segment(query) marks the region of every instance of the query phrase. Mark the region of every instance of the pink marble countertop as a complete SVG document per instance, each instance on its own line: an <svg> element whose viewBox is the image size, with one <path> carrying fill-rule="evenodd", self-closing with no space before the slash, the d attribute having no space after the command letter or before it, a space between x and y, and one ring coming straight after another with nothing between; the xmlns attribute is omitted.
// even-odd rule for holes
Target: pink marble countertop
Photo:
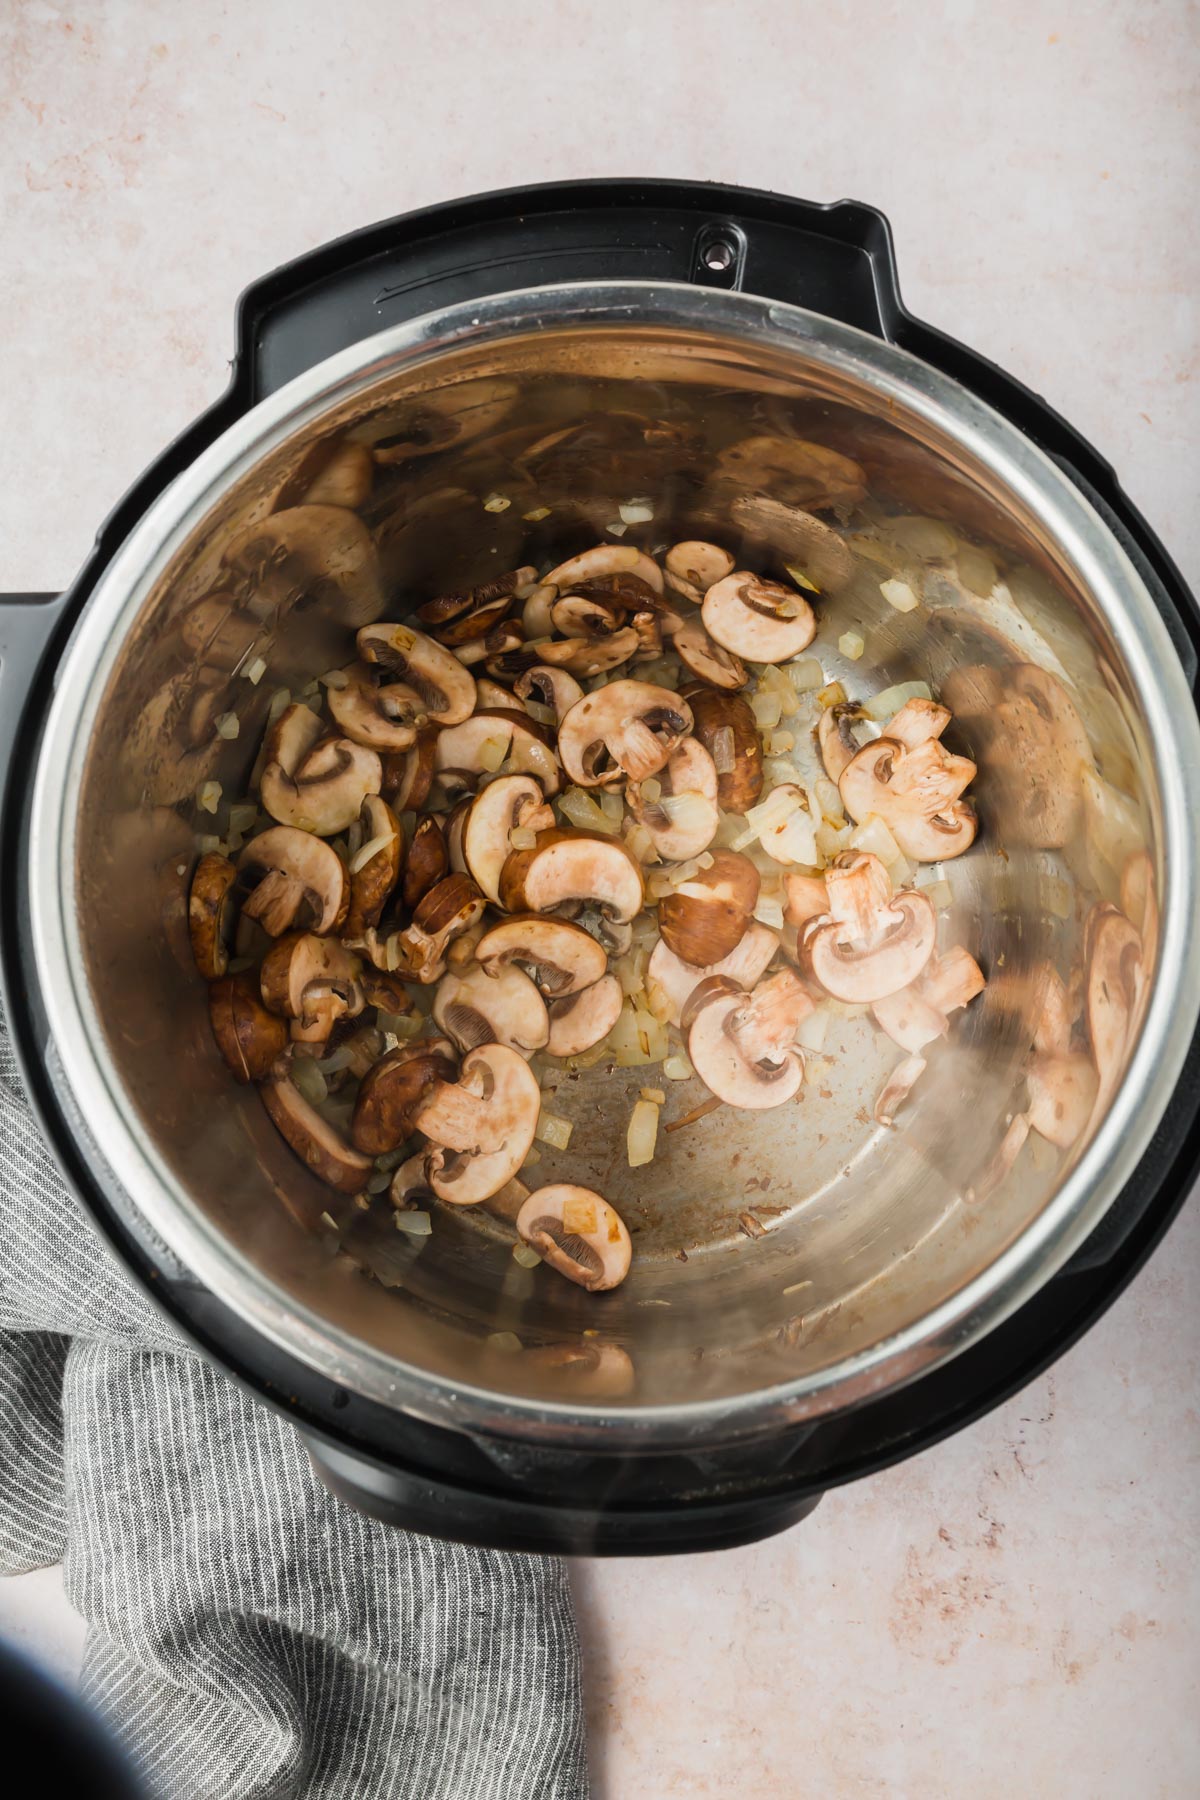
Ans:
<svg viewBox="0 0 1200 1800"><path fill-rule="evenodd" d="M877 203L892 219L907 304L1038 388L1109 457L1194 584L1200 583L1196 176L1200 161L1200 30L1189 0L826 5L657 0L427 7L411 0L170 5L168 0L0 0L0 395L0 586L53 589L68 580L105 512L140 468L223 387L236 293L263 270L362 223L461 193L528 181L607 174L685 175ZM1200 1790L1200 1419L1200 1214L1193 1205L1138 1282L1080 1347L1003 1409L915 1462L827 1499L809 1523L767 1544L715 1557L577 1567L597 1795L613 1800L658 1796L819 1797L1171 1797ZM81 1632L52 1570L0 1584L0 1628L67 1669L77 1664Z"/></svg>

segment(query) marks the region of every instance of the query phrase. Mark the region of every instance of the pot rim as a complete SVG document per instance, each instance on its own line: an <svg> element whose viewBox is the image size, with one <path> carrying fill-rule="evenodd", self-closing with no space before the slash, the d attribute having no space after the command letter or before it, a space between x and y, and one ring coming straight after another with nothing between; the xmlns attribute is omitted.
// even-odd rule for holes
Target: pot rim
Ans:
<svg viewBox="0 0 1200 1800"><path fill-rule="evenodd" d="M446 1427L617 1447L735 1437L816 1416L904 1385L978 1340L1048 1281L1092 1232L1137 1167L1174 1089L1200 1010L1200 896L1193 820L1200 815L1200 721L1175 649L1147 587L1109 528L1057 465L1009 422L953 379L866 333L803 309L740 293L649 281L613 281L522 289L452 306L388 328L315 366L240 417L151 505L101 574L64 652L37 757L27 858L35 960L55 1052L100 1164L141 1218L197 1279L275 1344L354 1392ZM1048 528L1065 564L1099 607L1144 709L1161 799L1157 828L1164 871L1158 967L1141 1034L1109 1112L1086 1150L1038 1217L986 1268L915 1323L838 1364L797 1380L695 1403L618 1408L527 1400L420 1370L359 1341L292 1297L222 1236L141 1132L121 1093L87 985L75 892L75 829L83 756L117 652L148 594L205 513L235 481L282 441L385 377L471 345L547 332L623 327L689 331L793 354L855 380L957 444Z"/></svg>

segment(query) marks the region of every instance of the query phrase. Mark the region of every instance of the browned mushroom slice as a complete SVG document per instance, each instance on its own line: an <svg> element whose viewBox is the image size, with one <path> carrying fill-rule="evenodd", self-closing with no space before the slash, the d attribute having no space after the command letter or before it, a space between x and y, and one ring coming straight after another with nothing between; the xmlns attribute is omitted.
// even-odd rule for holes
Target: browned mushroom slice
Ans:
<svg viewBox="0 0 1200 1800"><path fill-rule="evenodd" d="M905 856L915 861L942 861L962 854L974 840L977 824L974 809L960 798L977 771L972 760L947 753L936 738L928 737L909 750L897 739L886 735L860 749L844 768L838 784L842 801L851 817L860 822L874 812L888 826Z"/></svg>
<svg viewBox="0 0 1200 1800"><path fill-rule="evenodd" d="M631 781L627 784L626 801L635 818L645 827L659 855L667 861L685 862L707 850L720 824L717 774L709 752L693 738L686 738L679 744L658 776L649 778L646 783ZM649 799L645 792L654 782L658 786Z"/></svg>
<svg viewBox="0 0 1200 1800"><path fill-rule="evenodd" d="M643 905L644 886L641 868L620 839L579 830L563 828L539 833L535 848L511 851L500 873L499 904L509 913L546 913L573 901L595 906L610 920L622 925L632 920Z"/></svg>
<svg viewBox="0 0 1200 1800"><path fill-rule="evenodd" d="M450 969L439 981L433 1005L433 1019L463 1052L490 1043L501 1043L527 1056L547 1045L549 1026L546 1004L533 981L521 969L508 965L489 975L477 963L460 974Z"/></svg>
<svg viewBox="0 0 1200 1800"><path fill-rule="evenodd" d="M474 788L481 777L507 763L516 772L536 777L547 799L559 791L559 765L552 731L516 709L490 709L477 711L470 719L440 733L435 748L435 769L462 775Z"/></svg>
<svg viewBox="0 0 1200 1800"><path fill-rule="evenodd" d="M273 937L292 928L307 929L324 935L338 929L346 917L350 890L346 868L331 846L309 833L290 826L276 826L265 831L245 845L238 859L239 882L251 884L251 890L241 904L243 914L257 921Z"/></svg>
<svg viewBox="0 0 1200 1800"><path fill-rule="evenodd" d="M690 619L681 624L672 634L672 646L687 670L694 678L718 689L733 691L744 687L748 680L748 671L740 659L711 639L700 620Z"/></svg>
<svg viewBox="0 0 1200 1800"><path fill-rule="evenodd" d="M670 1006L669 1022L678 1026L689 998L702 981L713 976L726 976L748 992L758 983L779 947L778 935L756 921L749 925L740 941L728 956L715 963L699 966L687 963L677 956L660 937L649 957L646 978L647 991L655 1001L660 994Z"/></svg>
<svg viewBox="0 0 1200 1800"><path fill-rule="evenodd" d="M374 460L370 450L365 444L326 438L311 447L279 492L273 510L282 511L300 505L321 505L357 510L369 496L374 476Z"/></svg>
<svg viewBox="0 0 1200 1800"><path fill-rule="evenodd" d="M420 810L426 803L434 777L437 738L441 734L436 726L419 728L413 747L404 753L383 755L384 779L381 790L397 814Z"/></svg>
<svg viewBox="0 0 1200 1800"><path fill-rule="evenodd" d="M779 560L800 570L820 593L837 594L851 581L855 567L853 555L838 532L802 509L762 495L740 495L733 500L730 510L733 522L751 539L769 546Z"/></svg>
<svg viewBox="0 0 1200 1800"><path fill-rule="evenodd" d="M664 556L666 585L696 605L700 605L707 590L735 570L735 560L729 552L713 544L699 540L688 540L673 545Z"/></svg>
<svg viewBox="0 0 1200 1800"><path fill-rule="evenodd" d="M511 834L518 829L535 831L555 828L555 819L538 782L530 775L502 776L490 783L471 804L463 827L462 847L467 869L489 900L498 904L500 871L512 849Z"/></svg>
<svg viewBox="0 0 1200 1800"><path fill-rule="evenodd" d="M1139 934L1122 912L1105 902L1093 908L1086 925L1087 967L1085 994L1085 1015L1092 1056L1099 1079L1096 1107L1097 1119L1103 1113L1118 1085L1132 1038L1143 976L1143 950Z"/></svg>
<svg viewBox="0 0 1200 1800"><path fill-rule="evenodd" d="M798 1024L813 1010L813 1004L797 975L786 969L748 993L727 977L710 977L701 982L689 998L682 1020L690 1061L713 1095L731 1105L750 1110L766 1110L786 1103L800 1088L804 1071L803 1058L793 1045Z"/></svg>
<svg viewBox="0 0 1200 1800"><path fill-rule="evenodd" d="M572 1184L550 1184L531 1193L516 1216L517 1233L559 1273L591 1292L611 1290L625 1278L631 1264L632 1248L629 1234L618 1213L597 1192Z"/></svg>
<svg viewBox="0 0 1200 1800"><path fill-rule="evenodd" d="M359 977L366 1005L396 1017L412 1016L418 1009L408 987L402 978L395 974L389 974L368 962L362 965Z"/></svg>
<svg viewBox="0 0 1200 1800"><path fill-rule="evenodd" d="M245 578L252 592L265 596L274 609L285 610L302 598L319 595L323 606L342 625L356 629L378 618L383 606L379 567L370 533L354 512L340 506L305 504L274 513L237 532L225 551L225 562Z"/></svg>
<svg viewBox="0 0 1200 1800"><path fill-rule="evenodd" d="M564 717L559 726L559 753L564 768L573 782L583 787L616 785L626 777L640 781L662 769L677 744L692 730L692 709L671 690L632 680L618 680L583 698Z"/></svg>
<svg viewBox="0 0 1200 1800"><path fill-rule="evenodd" d="M560 667L535 663L518 677L514 686L515 695L522 700L534 699L554 710L559 724L570 709L583 698L583 689L571 673Z"/></svg>
<svg viewBox="0 0 1200 1800"><path fill-rule="evenodd" d="M264 959L259 974L262 1001L271 1012L291 1019L291 1038L310 1045L324 1043L339 1020L361 1014L364 1000L355 961L338 941L308 933L293 933L279 939Z"/></svg>
<svg viewBox="0 0 1200 1800"><path fill-rule="evenodd" d="M287 1023L273 1015L263 1005L254 972L246 970L234 975L225 975L210 984L208 994L211 1027L218 1048L238 1083L247 1084L262 1080L288 1045Z"/></svg>
<svg viewBox="0 0 1200 1800"><path fill-rule="evenodd" d="M453 1083L458 1072L451 1043L439 1037L406 1044L388 1053L364 1076L356 1099L351 1131L353 1144L369 1156L389 1154L400 1147L415 1131L413 1111L438 1083Z"/></svg>
<svg viewBox="0 0 1200 1800"><path fill-rule="evenodd" d="M579 1055L602 1041L615 1025L621 1010L623 997L619 982L612 975L606 975L593 985L551 1001L548 1008L549 1022L548 1038L545 1047L548 1054L562 1058Z"/></svg>
<svg viewBox="0 0 1200 1800"><path fill-rule="evenodd" d="M1098 1093L1098 1079L1091 1058L1077 1052L1065 1055L1034 1057L1027 1072L1029 1101L1027 1115L1031 1127L1059 1149L1069 1149L1084 1133L1095 1111Z"/></svg>
<svg viewBox="0 0 1200 1800"><path fill-rule="evenodd" d="M740 440L719 453L718 471L748 490L760 489L791 505L819 509L837 505L850 505L864 498L866 491L865 473L860 464L827 446L797 438L760 435Z"/></svg>
<svg viewBox="0 0 1200 1800"><path fill-rule="evenodd" d="M665 944L683 961L698 967L719 962L734 950L750 925L760 888L760 872L747 857L726 849L714 850L712 866L701 870L660 899L658 912L660 933Z"/></svg>
<svg viewBox="0 0 1200 1800"><path fill-rule="evenodd" d="M492 975L513 962L526 968L543 994L556 998L567 996L594 985L604 976L607 962L605 951L589 933L569 922L532 913L507 919L487 931L475 946L475 957L485 971Z"/></svg>
<svg viewBox="0 0 1200 1800"><path fill-rule="evenodd" d="M555 600L550 607L552 626L564 637L581 636L590 639L603 639L611 636L625 624L627 616L626 609L607 596L592 597L572 591Z"/></svg>
<svg viewBox="0 0 1200 1800"><path fill-rule="evenodd" d="M635 576L655 593L661 594L663 587L662 573L651 557L631 546L603 544L577 555L549 571L543 578L545 584L554 586L560 595L576 591L582 584L602 578L616 576Z"/></svg>
<svg viewBox="0 0 1200 1800"><path fill-rule="evenodd" d="M448 852L441 824L435 816L426 815L418 820L409 849L401 886L401 895L404 906L410 911L416 908L424 897L449 871Z"/></svg>
<svg viewBox="0 0 1200 1800"><path fill-rule="evenodd" d="M418 694L431 720L444 727L454 725L469 717L475 705L475 682L454 652L437 643L434 639L400 624L381 622L367 626L357 634L358 653L363 662L379 667L393 682L406 685Z"/></svg>
<svg viewBox="0 0 1200 1800"><path fill-rule="evenodd" d="M486 901L473 880L465 874L452 874L433 887L420 902L408 928L390 935L382 944L372 930L366 932L364 946L373 963L384 971L427 985L437 980L444 971L446 950L452 939L467 931L482 917Z"/></svg>
<svg viewBox="0 0 1200 1800"><path fill-rule="evenodd" d="M201 857L193 875L189 893L188 922L192 952L198 971L205 980L213 981L226 973L229 961L228 941L231 928L230 892L237 877L237 871L233 863L223 856L210 852Z"/></svg>
<svg viewBox="0 0 1200 1800"><path fill-rule="evenodd" d="M827 777L837 784L848 764L865 745L879 736L878 728L874 728L864 707L858 702L848 702L825 709L820 715L817 726L818 741Z"/></svg>
<svg viewBox="0 0 1200 1800"><path fill-rule="evenodd" d="M265 1108L276 1127L295 1153L319 1179L340 1191L353 1194L363 1191L373 1170L371 1159L355 1150L302 1096L286 1074L276 1073L259 1088Z"/></svg>
<svg viewBox="0 0 1200 1800"><path fill-rule="evenodd" d="M847 1003L875 1002L899 991L917 979L931 958L936 936L936 912L926 895L911 890L893 894L887 871L877 857L863 852L828 870L825 877L830 909L829 917L810 919L803 928L800 943L801 963L826 992Z"/></svg>
<svg viewBox="0 0 1200 1800"><path fill-rule="evenodd" d="M380 797L372 795L364 801L360 818L363 841L349 862L351 899L343 933L350 938L360 938L365 930L378 924L384 908L398 882L404 861L405 840L394 812Z"/></svg>
<svg viewBox="0 0 1200 1800"><path fill-rule="evenodd" d="M342 673L346 678L344 686L330 686L327 695L330 713L344 735L353 741L380 752L394 753L409 749L415 742L418 730L427 717L422 699L412 688L402 683L389 684L378 681L375 670L367 663L350 664Z"/></svg>
<svg viewBox="0 0 1200 1800"><path fill-rule="evenodd" d="M717 777L719 805L726 811L744 815L760 798L763 784L763 747L752 708L740 695L689 685L682 694L693 712L695 737L712 756Z"/></svg>
<svg viewBox="0 0 1200 1800"><path fill-rule="evenodd" d="M701 610L702 623L710 638L738 658L763 663L781 663L801 653L812 641L817 629L813 611L799 592L742 570L724 578L706 593Z"/></svg>
<svg viewBox="0 0 1200 1800"><path fill-rule="evenodd" d="M581 680L618 668L638 652L642 640L638 630L629 625L607 637L588 638L574 637L563 640L563 644L571 647L571 654L562 660L569 672ZM546 656L551 647L542 646L539 653Z"/></svg>
<svg viewBox="0 0 1200 1800"><path fill-rule="evenodd" d="M427 1162L430 1185L440 1198L454 1204L476 1204L494 1194L517 1173L532 1144L542 1101L537 1081L520 1053L495 1043L469 1052L463 1061L457 1085L435 1083L413 1111L414 1123L434 1145Z"/></svg>
<svg viewBox="0 0 1200 1800"><path fill-rule="evenodd" d="M466 591L441 595L419 607L417 615L422 624L443 644L453 646L484 636L505 617L515 598L537 585L537 571L531 566L522 566Z"/></svg>

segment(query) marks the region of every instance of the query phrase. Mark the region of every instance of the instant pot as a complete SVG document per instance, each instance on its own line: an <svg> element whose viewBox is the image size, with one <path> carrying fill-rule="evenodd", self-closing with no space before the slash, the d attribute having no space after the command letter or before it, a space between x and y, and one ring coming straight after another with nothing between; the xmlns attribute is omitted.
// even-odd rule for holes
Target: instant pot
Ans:
<svg viewBox="0 0 1200 1800"><path fill-rule="evenodd" d="M359 232L265 277L241 298L231 387L144 475L111 515L70 591L0 601L3 969L9 1024L40 1123L68 1181L121 1261L203 1354L300 1428L320 1476L349 1503L406 1528L501 1548L626 1554L694 1550L754 1540L806 1516L825 1492L925 1448L1000 1402L1073 1344L1131 1279L1182 1205L1198 1170L1200 740L1195 696L1200 618L1178 572L1103 460L1043 400L902 308L887 223L877 211L693 183L601 182L528 188L434 208ZM585 1179L618 1204L634 1235L634 1270L619 1290L595 1296L513 1259L511 1222L484 1208L439 1208L426 1239L395 1232L384 1201L360 1208L318 1184L275 1133L253 1089L234 1089L216 1052L187 942L186 899L198 834L219 833L255 759L271 697L346 659L350 616L402 617L430 596L530 562L543 567L605 537L625 504L639 547L709 536L759 567L794 557L797 514L839 524L859 552L854 582L816 600L821 662L853 695L916 679L996 705L956 705L957 746L978 761L979 842L944 870L950 931L979 957L989 983L889 1126L870 1111L890 1048L857 1017L842 1018L810 1068L802 1102L766 1115L711 1114L667 1138L649 1169L626 1167L623 1129L644 1070L591 1068L554 1101L574 1126L569 1150L545 1152L538 1180ZM1056 1148L1018 1128L1047 968L1084 1006L1103 1102L1078 1142ZM322 495L360 521L332 547L299 520L334 444L367 445L373 474L365 493ZM1063 776L1049 692L1087 732L1087 773ZM1097 921L1117 917L1125 957L1108 987L1094 977ZM821 485L821 450L862 469L861 494ZM898 570L925 603L906 612L881 599L881 579Z"/></svg>

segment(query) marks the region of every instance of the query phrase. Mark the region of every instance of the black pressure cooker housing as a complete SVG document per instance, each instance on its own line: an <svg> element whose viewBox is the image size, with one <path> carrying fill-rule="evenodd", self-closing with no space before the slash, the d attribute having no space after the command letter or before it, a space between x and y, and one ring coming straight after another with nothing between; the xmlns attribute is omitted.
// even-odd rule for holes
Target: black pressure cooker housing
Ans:
<svg viewBox="0 0 1200 1800"><path fill-rule="evenodd" d="M57 657L99 576L133 526L178 472L257 402L324 358L388 326L444 306L508 290L564 281L635 278L741 290L822 313L892 343L952 377L1003 415L1058 463L1111 528L1156 599L1195 694L1200 645L1200 611L1169 556L1096 451L1038 396L963 345L911 317L900 300L889 224L880 212L855 202L824 206L763 192L690 182L598 181L503 191L410 214L352 234L252 284L238 302L236 354L228 391L148 468L101 528L92 554L67 593L0 599L0 954L9 1027L39 1122L71 1186L127 1269L207 1357L301 1429L319 1474L347 1502L382 1519L433 1535L518 1550L618 1555L703 1550L756 1540L804 1518L825 1491L911 1456L978 1418L1044 1370L1102 1315L1155 1248L1200 1174L1200 1032L1155 1137L1135 1174L1083 1249L1021 1310L955 1359L892 1394L770 1436L702 1453L599 1453L475 1437L428 1424L333 1385L248 1326L122 1216L78 1150L62 1085L56 1081L36 985L22 844L39 733L53 689Z"/></svg>

